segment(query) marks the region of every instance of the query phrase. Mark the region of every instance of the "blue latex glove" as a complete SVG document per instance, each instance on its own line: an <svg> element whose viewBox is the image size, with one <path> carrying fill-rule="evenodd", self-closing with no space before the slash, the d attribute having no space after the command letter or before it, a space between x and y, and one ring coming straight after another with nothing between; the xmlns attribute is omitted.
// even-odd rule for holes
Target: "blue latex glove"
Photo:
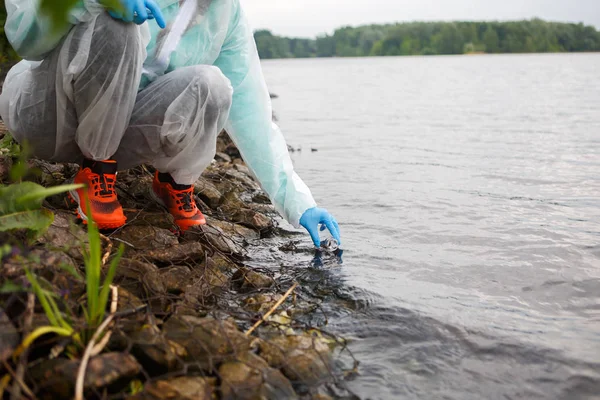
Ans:
<svg viewBox="0 0 600 400"><path fill-rule="evenodd" d="M330 232L335 240L337 240L338 244L341 244L340 231L338 224L334 217L325 209L315 207L307 210L304 213L300 219L300 224L308 231L315 246L320 248L319 225L321 225L320 230L322 231L327 228Z"/></svg>
<svg viewBox="0 0 600 400"><path fill-rule="evenodd" d="M113 18L128 22L134 22L139 25L141 25L149 19L155 19L158 25L162 28L166 28L166 22L158 4L153 0L121 0L124 10L120 11L109 9L108 12Z"/></svg>

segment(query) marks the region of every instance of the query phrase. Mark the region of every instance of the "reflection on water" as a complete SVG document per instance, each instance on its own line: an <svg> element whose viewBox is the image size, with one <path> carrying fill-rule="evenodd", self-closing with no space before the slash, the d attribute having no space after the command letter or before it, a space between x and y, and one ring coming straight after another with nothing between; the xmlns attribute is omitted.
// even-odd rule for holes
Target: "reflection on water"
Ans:
<svg viewBox="0 0 600 400"><path fill-rule="evenodd" d="M529 399L590 399L600 395L600 102L600 54L467 57L425 57L270 61L263 64L270 90L279 95L273 106L289 142L299 149L319 148L319 152L295 152L293 156L298 173L307 181L319 203L333 212L341 227L344 252L338 255L323 250L315 255L307 235L294 237L294 246L276 244L276 250L260 253L265 266L281 265L282 271L297 277L307 295L321 299L323 311L313 321L349 338L349 347L361 363L358 374L347 382L349 389L362 398Z"/></svg>

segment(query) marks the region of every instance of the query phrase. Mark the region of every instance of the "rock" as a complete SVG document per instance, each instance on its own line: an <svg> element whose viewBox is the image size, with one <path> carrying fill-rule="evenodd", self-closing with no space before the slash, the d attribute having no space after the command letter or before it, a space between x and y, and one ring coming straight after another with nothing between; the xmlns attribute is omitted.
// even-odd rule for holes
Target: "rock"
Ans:
<svg viewBox="0 0 600 400"><path fill-rule="evenodd" d="M234 262L227 257L223 255L219 254L213 254L208 260L208 265L219 270L221 272L225 274L231 275L235 273L240 267Z"/></svg>
<svg viewBox="0 0 600 400"><path fill-rule="evenodd" d="M132 196L139 200L146 200L150 199L149 192L152 186L153 177L149 176L141 176L143 177L138 177L131 182L127 189L127 193Z"/></svg>
<svg viewBox="0 0 600 400"><path fill-rule="evenodd" d="M234 274L232 278L232 282L238 290L243 291L249 291L259 289L264 289L269 288L274 285L274 280L270 277L261 273L252 270L247 268L239 268Z"/></svg>
<svg viewBox="0 0 600 400"><path fill-rule="evenodd" d="M83 255L82 251L83 245L88 243L88 239L87 232L81 226L77 225L74 216L68 213L60 212L55 212L55 217L54 221L44 235L38 239L38 242L54 248L64 250L70 256L79 262L83 261Z"/></svg>
<svg viewBox="0 0 600 400"><path fill-rule="evenodd" d="M146 304L143 302L136 296L122 287L117 287L118 293L117 305L117 309L119 312L128 311L139 309ZM111 300L110 301L112 295L109 295L109 305Z"/></svg>
<svg viewBox="0 0 600 400"><path fill-rule="evenodd" d="M260 185L249 176L249 171L247 171L247 174L236 170L226 169L225 172L225 177L236 181L243 185L246 189L254 191L260 190ZM235 168L240 168L237 164ZM241 166L244 167L246 166Z"/></svg>
<svg viewBox="0 0 600 400"><path fill-rule="evenodd" d="M161 249L151 249L137 252L135 256L136 259L142 259L163 264L169 264L169 265L188 262L199 262L204 261L206 249L201 243L193 242L189 242Z"/></svg>
<svg viewBox="0 0 600 400"><path fill-rule="evenodd" d="M278 294L264 294L260 293L247 298L243 301L246 308L254 312L263 314L267 312L280 300L282 296Z"/></svg>
<svg viewBox="0 0 600 400"><path fill-rule="evenodd" d="M163 337L161 332L155 325L147 324L139 329L129 334L126 340L132 344L131 352L136 358L143 365L146 372L152 375L161 375L181 368L183 359L187 356L186 350L180 345Z"/></svg>
<svg viewBox="0 0 600 400"><path fill-rule="evenodd" d="M138 287L138 289L141 284L149 296L167 293L166 292L166 288L158 269L155 265L132 259L122 258L116 271L114 282L127 288L131 286ZM140 292L139 288L136 292Z"/></svg>
<svg viewBox="0 0 600 400"><path fill-rule="evenodd" d="M215 209L218 207L221 202L222 194L212 182L208 179L202 176L194 185L194 191L202 201L206 203L210 208Z"/></svg>
<svg viewBox="0 0 600 400"><path fill-rule="evenodd" d="M170 231L177 228L174 222L172 215L165 210L157 212L142 212L134 211L129 215L128 213L128 220L127 225L130 226L150 226L150 227L166 229Z"/></svg>
<svg viewBox="0 0 600 400"><path fill-rule="evenodd" d="M219 369L219 376L221 379L221 400L237 399L242 400L262 399L267 400L271 399L275 400L280 399L296 399L297 397L290 382L282 375L280 371L270 367L263 359L252 353L248 353L241 354L237 360L223 363Z"/></svg>
<svg viewBox="0 0 600 400"><path fill-rule="evenodd" d="M269 341L261 341L259 344L260 354L273 368L281 368L284 374L295 383L301 383L311 386L315 386L327 380L331 377L331 369L332 365L329 346L325 340L321 338L308 335L291 335L289 336L278 336Z"/></svg>
<svg viewBox="0 0 600 400"><path fill-rule="evenodd" d="M240 224L262 232L271 230L274 226L273 221L268 217L263 214L253 210L246 208L236 209L231 218L232 222Z"/></svg>
<svg viewBox="0 0 600 400"><path fill-rule="evenodd" d="M221 203L221 208L224 212L233 214L238 210L245 207L245 203L241 200L236 190L231 189L226 191L222 198Z"/></svg>
<svg viewBox="0 0 600 400"><path fill-rule="evenodd" d="M125 242L127 246L133 246L133 249L137 250L158 249L162 249L180 244L177 237L169 230L151 226L128 225L113 236Z"/></svg>
<svg viewBox="0 0 600 400"><path fill-rule="evenodd" d="M6 155L0 154L0 182L3 182L8 180L12 166L12 157L8 155Z"/></svg>
<svg viewBox="0 0 600 400"><path fill-rule="evenodd" d="M206 371L214 371L219 363L237 355L248 351L250 347L250 339L243 334L232 322L207 318L200 318L188 315L171 317L164 325L163 330L166 338L183 346L188 354L187 360Z"/></svg>
<svg viewBox="0 0 600 400"><path fill-rule="evenodd" d="M133 356L127 354L114 352L96 356L90 360L86 370L84 385L86 391L97 390L110 386L115 388L115 392L140 372L141 368ZM45 399L72 398L78 369L80 364L80 360L52 359L40 363L29 369L29 376L42 393L39 397Z"/></svg>
<svg viewBox="0 0 600 400"><path fill-rule="evenodd" d="M4 309L0 308L0 363L8 360L20 342L20 337L16 329L6 314Z"/></svg>
<svg viewBox="0 0 600 400"><path fill-rule="evenodd" d="M144 392L128 398L132 400L211 400L214 398L213 394L216 383L216 378L211 378L186 376L186 377L173 378L168 380L163 380L151 382L145 385Z"/></svg>
<svg viewBox="0 0 600 400"><path fill-rule="evenodd" d="M185 232L183 236L184 240L188 241L205 243L209 247L220 253L241 257L245 257L245 250L233 240L218 227L209 225L205 225L196 227Z"/></svg>
<svg viewBox="0 0 600 400"><path fill-rule="evenodd" d="M265 193L261 192L259 192L259 193L253 196L252 200L254 203L263 204L271 204L271 200L270 199Z"/></svg>
<svg viewBox="0 0 600 400"><path fill-rule="evenodd" d="M233 160L231 158L228 154L221 152L217 152L215 155L215 159L218 161L229 163Z"/></svg>
<svg viewBox="0 0 600 400"><path fill-rule="evenodd" d="M239 240L237 239L239 236L240 240L245 240L249 241L259 239L260 235L257 231L238 224L233 223L216 219L215 218L207 217L207 221L208 225L220 228L223 231L227 234L231 236L233 240Z"/></svg>
<svg viewBox="0 0 600 400"><path fill-rule="evenodd" d="M275 207L270 204L260 204L252 203L248 205L248 209L249 208L257 212L264 214L271 214L276 213Z"/></svg>
<svg viewBox="0 0 600 400"><path fill-rule="evenodd" d="M168 268L159 270L159 276L168 292L178 294L184 291L184 290L189 284L190 280L192 276L191 272L189 268L184 266L176 266Z"/></svg>

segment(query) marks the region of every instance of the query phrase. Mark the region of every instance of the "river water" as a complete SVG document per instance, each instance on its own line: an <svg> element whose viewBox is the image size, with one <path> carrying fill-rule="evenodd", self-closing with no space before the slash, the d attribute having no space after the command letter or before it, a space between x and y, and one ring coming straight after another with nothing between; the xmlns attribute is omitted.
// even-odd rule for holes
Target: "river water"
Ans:
<svg viewBox="0 0 600 400"><path fill-rule="evenodd" d="M298 172L310 186L318 202L336 215L342 230L344 254L342 267L327 260L322 268L310 268L311 252L301 252L281 261L325 280L334 294L326 300L329 330L344 335L360 363L359 372L347 385L361 399L600 399L600 54L555 55L523 55L292 60L265 61L263 67L271 91L279 96L274 102L275 113L289 143L303 151L292 154ZM307 238L301 245L311 248Z"/></svg>

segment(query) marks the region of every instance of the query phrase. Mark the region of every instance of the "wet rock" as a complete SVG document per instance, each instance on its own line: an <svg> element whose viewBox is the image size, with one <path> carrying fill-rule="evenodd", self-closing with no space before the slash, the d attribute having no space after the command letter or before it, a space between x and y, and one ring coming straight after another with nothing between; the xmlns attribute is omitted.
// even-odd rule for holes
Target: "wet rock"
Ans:
<svg viewBox="0 0 600 400"><path fill-rule="evenodd" d="M117 310L121 312L125 311L129 311L136 310L142 308L145 304L136 296L122 287L117 287L118 294L117 305ZM111 296L108 300L110 301Z"/></svg>
<svg viewBox="0 0 600 400"><path fill-rule="evenodd" d="M168 292L177 294L183 292L186 287L189 283L192 275L190 269L184 266L176 266L168 268L159 270L159 276Z"/></svg>
<svg viewBox="0 0 600 400"><path fill-rule="evenodd" d="M132 344L131 352L136 358L143 365L146 372L152 375L159 375L180 369L187 354L186 350L180 345L163 337L161 332L155 325L147 324L129 334L126 340Z"/></svg>
<svg viewBox="0 0 600 400"><path fill-rule="evenodd" d="M222 195L215 185L208 179L202 176L194 185L194 191L202 201L206 203L210 208L216 209L219 205L221 201Z"/></svg>
<svg viewBox="0 0 600 400"><path fill-rule="evenodd" d="M248 209L249 208L257 212L264 214L272 214L276 212L275 208L270 204L260 204L252 203L248 205Z"/></svg>
<svg viewBox="0 0 600 400"><path fill-rule="evenodd" d="M260 190L260 187L257 182L252 179L249 175L249 171L245 173L235 170L225 169L225 177L236 181L243 185L247 190L256 191ZM237 164L235 168L239 168Z"/></svg>
<svg viewBox="0 0 600 400"><path fill-rule="evenodd" d="M135 258L163 264L173 264L189 262L199 262L204 261L206 249L201 243L193 242L189 242L161 249L151 249L137 252Z"/></svg>
<svg viewBox="0 0 600 400"><path fill-rule="evenodd" d="M261 341L259 345L260 350L259 354L274 368L281 368L284 374L295 383L302 383L310 386L314 386L326 381L330 378L332 364L329 346L325 340L319 337L315 337L310 335L292 335L288 336L279 336L269 341Z"/></svg>
<svg viewBox="0 0 600 400"><path fill-rule="evenodd" d="M54 221L45 234L37 240L39 243L44 244L52 248L64 250L70 256L79 262L83 261L83 256L82 249L83 245L88 243L87 232L80 226L76 224L75 218L71 213L55 212L55 217Z"/></svg>
<svg viewBox="0 0 600 400"><path fill-rule="evenodd" d="M4 309L0 308L0 363L8 360L20 342L20 337L16 329L5 312Z"/></svg>
<svg viewBox="0 0 600 400"><path fill-rule="evenodd" d="M238 290L243 291L249 291L259 289L264 289L269 288L274 285L274 280L270 277L266 275L252 270L247 268L239 268L234 274L232 278L232 282Z"/></svg>
<svg viewBox="0 0 600 400"><path fill-rule="evenodd" d="M151 190L153 177L149 176L141 176L143 177L138 177L131 182L127 188L127 193L135 198L139 200L150 200L149 190Z"/></svg>
<svg viewBox="0 0 600 400"><path fill-rule="evenodd" d="M225 192L222 198L220 207L225 213L229 213L233 214L238 210L245 207L245 203L241 200L238 194L238 190L230 189Z"/></svg>
<svg viewBox="0 0 600 400"><path fill-rule="evenodd" d="M159 270L155 265L137 260L122 258L116 271L114 282L127 288L132 286L139 289L134 292L141 292L140 285L144 288L148 295L164 294L167 290L159 273Z"/></svg>
<svg viewBox="0 0 600 400"><path fill-rule="evenodd" d="M240 224L262 232L271 230L274 226L273 221L268 217L263 214L248 208L242 208L236 210L231 217L232 222Z"/></svg>
<svg viewBox="0 0 600 400"><path fill-rule="evenodd" d="M127 354L114 352L100 355L91 359L86 370L84 385L85 391L102 389L109 386L117 390L140 372L141 368L133 356ZM78 369L80 364L80 360L52 359L38 364L29 370L31 379L39 387L41 395L39 397L45 399L72 398Z"/></svg>
<svg viewBox="0 0 600 400"><path fill-rule="evenodd" d="M128 225L122 230L115 234L114 237L124 242L128 246L133 246L134 250L162 249L180 244L177 237L169 230L147 225L148 226Z"/></svg>
<svg viewBox="0 0 600 400"><path fill-rule="evenodd" d="M147 226L169 230L177 229L172 215L165 210L162 211L154 212L141 212L135 211L128 215L128 219L127 224L137 226Z"/></svg>
<svg viewBox="0 0 600 400"><path fill-rule="evenodd" d="M259 399L293 399L297 398L290 382L276 369L269 367L266 361L254 354L250 353L244 353L239 356L237 360L223 363L219 369L219 375L221 379L221 399L225 400L234 399L244 400Z"/></svg>
<svg viewBox="0 0 600 400"><path fill-rule="evenodd" d="M222 230L218 227L209 225L204 225L196 227L185 232L183 237L185 241L200 242L205 243L209 247L221 253L241 257L245 256L245 250L233 240Z"/></svg>
<svg viewBox="0 0 600 400"><path fill-rule="evenodd" d="M146 384L143 392L128 399L132 400L211 400L214 398L213 394L216 383L216 378L194 377L180 377L167 380L154 381Z"/></svg>
<svg viewBox="0 0 600 400"><path fill-rule="evenodd" d="M245 308L255 312L263 314L270 310L282 297L280 294L266 294L260 293L247 298L244 301Z"/></svg>
<svg viewBox="0 0 600 400"><path fill-rule="evenodd" d="M233 240L240 238L239 240L244 240L248 241L255 240L260 238L260 234L254 230L241 225L208 217L207 218L207 223L211 226L217 227L227 234L231 236Z"/></svg>
<svg viewBox="0 0 600 400"><path fill-rule="evenodd" d="M260 192L252 197L252 201L255 203L262 204L271 204L271 200L270 199L265 193L261 192Z"/></svg>
<svg viewBox="0 0 600 400"><path fill-rule="evenodd" d="M188 354L187 360L204 370L214 371L219 363L231 357L248 351L250 347L250 339L243 334L232 322L207 318L201 318L185 315L187 316L174 316L165 323L163 330L166 338L183 346Z"/></svg>
<svg viewBox="0 0 600 400"><path fill-rule="evenodd" d="M208 265L219 270L221 272L230 276L234 274L240 267L233 261L227 257L223 255L219 254L215 254L208 259Z"/></svg>
<svg viewBox="0 0 600 400"><path fill-rule="evenodd" d="M215 154L215 158L217 161L229 163L232 161L231 157L227 154L222 152L218 152Z"/></svg>

